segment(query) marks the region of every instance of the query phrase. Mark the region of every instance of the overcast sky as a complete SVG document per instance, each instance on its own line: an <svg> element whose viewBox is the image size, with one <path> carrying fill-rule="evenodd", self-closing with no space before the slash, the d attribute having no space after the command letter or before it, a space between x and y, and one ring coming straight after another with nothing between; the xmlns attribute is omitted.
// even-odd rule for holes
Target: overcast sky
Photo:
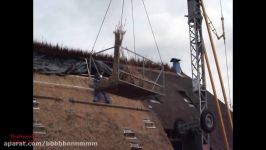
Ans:
<svg viewBox="0 0 266 150"><path fill-rule="evenodd" d="M34 0L34 40L43 41L54 44L64 45L70 48L78 48L87 51L91 50L102 20L110 0ZM180 58L183 72L191 77L191 65L189 43L189 32L186 15L187 15L187 0L145 0L146 6L162 58L163 62L169 62L172 57ZM135 26L136 46L136 52L155 61L160 61L159 57L145 13L141 0L133 0ZM114 36L113 31L121 18L122 0L113 0L98 40L94 49L96 51L113 46L114 42ZM233 17L232 10L232 0L221 0L225 22L226 45L227 49L231 96L232 101L232 72L233 32L232 21ZM123 43L123 46L133 50L133 39L131 9L131 0L125 0L123 21L126 32ZM206 10L216 29L219 35L222 33L220 0L204 0ZM213 35L224 83L228 97L229 93L227 81L225 54L223 40L219 40ZM204 21L203 24L203 31L206 48L210 61L218 95L218 98L223 100L223 98L214 61L206 28ZM207 89L212 93L208 75L207 78Z"/></svg>

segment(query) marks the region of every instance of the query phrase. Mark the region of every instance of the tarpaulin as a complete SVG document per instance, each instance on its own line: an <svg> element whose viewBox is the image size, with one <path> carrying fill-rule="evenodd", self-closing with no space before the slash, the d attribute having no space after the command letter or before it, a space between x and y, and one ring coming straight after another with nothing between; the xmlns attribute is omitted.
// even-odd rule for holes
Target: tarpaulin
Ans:
<svg viewBox="0 0 266 150"><path fill-rule="evenodd" d="M87 74L88 72L86 63L84 59L72 58L62 57L47 55L46 54L35 51L33 51L33 71L40 72L38 73L51 74ZM101 61L97 60L94 59L95 65L92 60L91 62L91 70L95 72L97 66L98 71L106 73L107 75L111 75L112 71L112 69L107 65ZM88 65L90 65L89 62L90 64L89 58L88 60Z"/></svg>

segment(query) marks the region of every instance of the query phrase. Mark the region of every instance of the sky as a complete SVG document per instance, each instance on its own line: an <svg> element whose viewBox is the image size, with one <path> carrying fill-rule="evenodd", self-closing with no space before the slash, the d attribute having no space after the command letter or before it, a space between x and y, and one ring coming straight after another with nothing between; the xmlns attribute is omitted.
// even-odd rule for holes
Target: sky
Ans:
<svg viewBox="0 0 266 150"><path fill-rule="evenodd" d="M109 2L108 0L34 0L33 14L33 34L34 40L57 44L73 48L81 49L85 51L91 51ZM186 17L187 13L187 0L144 0L162 59L162 61L170 64L170 59L174 57L181 59L181 63L182 71L189 76L191 76L191 62L189 38L189 30ZM233 98L233 87L232 83L233 79L233 27L232 23L233 19L233 4L232 0L221 0L222 8L224 19L228 65L230 92L231 97L229 98L228 82L226 65L225 48L223 40L217 40L216 36L212 34L214 41L226 92L229 103L232 104ZM142 2L142 0L132 0L133 6L136 52L156 62L160 61L159 55L156 48ZM121 19L122 5L123 0L112 0L112 2L94 49L96 52L106 48L112 47L114 43L114 36L113 31ZM133 41L133 29L131 0L124 0L124 4L123 17L122 21L125 26L126 33L122 45L132 50L134 46ZM205 7L206 11L218 34L222 34L221 13L220 0L204 0ZM218 96L223 102L222 92L215 63L205 23L204 21L202 25L203 32L203 36L213 75ZM212 93L212 89L206 68L207 89Z"/></svg>

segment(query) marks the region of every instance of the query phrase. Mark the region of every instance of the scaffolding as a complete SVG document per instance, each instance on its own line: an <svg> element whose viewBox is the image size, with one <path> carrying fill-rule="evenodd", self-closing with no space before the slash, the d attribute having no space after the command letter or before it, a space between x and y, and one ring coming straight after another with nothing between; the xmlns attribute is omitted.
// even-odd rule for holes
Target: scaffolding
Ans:
<svg viewBox="0 0 266 150"><path fill-rule="evenodd" d="M101 53L105 53L110 50L114 50L113 57L112 68L112 72L111 76L100 81L99 88L106 90L108 92L116 94L122 96L130 98L134 98L143 97L151 95L164 95L164 68L163 64L159 65L156 69L152 68L152 64L156 64L153 61L125 47L122 47L122 42L125 31L124 32L121 26L114 31L115 37L115 46L95 53L91 55L97 55ZM87 66L89 76L91 76L91 67ZM91 57L90 61L93 66L93 58ZM97 68L97 73L101 74ZM141 63L141 66L137 65Z"/></svg>

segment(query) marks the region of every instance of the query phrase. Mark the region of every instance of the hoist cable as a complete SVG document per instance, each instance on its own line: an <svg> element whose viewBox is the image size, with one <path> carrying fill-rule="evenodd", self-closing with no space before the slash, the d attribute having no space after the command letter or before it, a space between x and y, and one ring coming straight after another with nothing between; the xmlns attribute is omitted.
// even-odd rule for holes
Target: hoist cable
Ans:
<svg viewBox="0 0 266 150"><path fill-rule="evenodd" d="M133 44L134 48L134 52L136 53L135 44L135 31L134 27L135 29L134 24L134 12L133 5L133 1L131 0L131 5L132 17L133 29L132 27L133 31L133 42L134 46Z"/></svg>
<svg viewBox="0 0 266 150"><path fill-rule="evenodd" d="M121 26L123 24L122 21L123 17L124 5L124 0L123 0L122 5L121 20L120 23L121 21Z"/></svg>
<svg viewBox="0 0 266 150"><path fill-rule="evenodd" d="M227 81L229 92L229 98L230 104L229 104L232 109L232 104L231 93L229 80L229 76L228 69L229 71L228 67L228 63L227 50L225 37L224 24L224 19L223 15L222 4L221 0L220 0L220 4L221 16L222 26L223 32L224 46L225 53L226 59L226 63L227 75L227 79L228 83Z"/></svg>
<svg viewBox="0 0 266 150"><path fill-rule="evenodd" d="M110 0L109 4L108 5L107 9L103 18L102 23L101 22L100 28L98 32L95 40L92 48L90 53L92 53L94 50L94 48L98 39L100 33L104 22L106 18L108 11L112 2L112 0Z"/></svg>
<svg viewBox="0 0 266 150"><path fill-rule="evenodd" d="M144 0L142 0L142 1L146 14L149 24L153 37L157 50L162 64L163 64L159 49L157 43L154 33L151 23L149 17L147 10L145 5Z"/></svg>

